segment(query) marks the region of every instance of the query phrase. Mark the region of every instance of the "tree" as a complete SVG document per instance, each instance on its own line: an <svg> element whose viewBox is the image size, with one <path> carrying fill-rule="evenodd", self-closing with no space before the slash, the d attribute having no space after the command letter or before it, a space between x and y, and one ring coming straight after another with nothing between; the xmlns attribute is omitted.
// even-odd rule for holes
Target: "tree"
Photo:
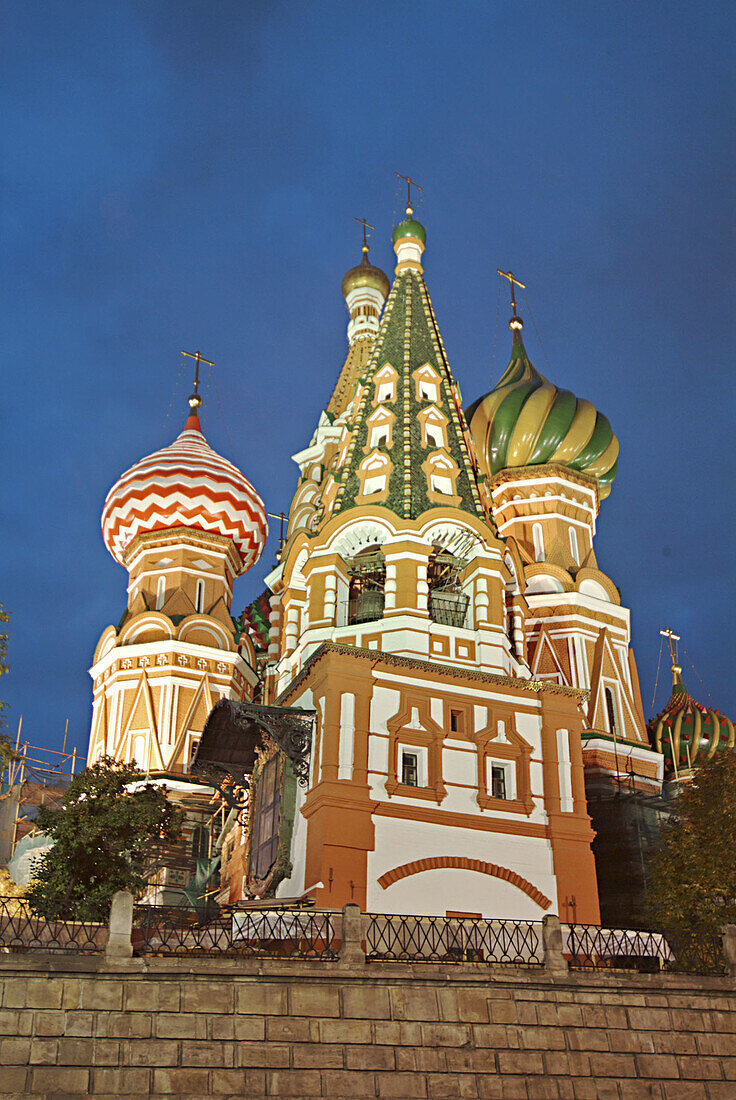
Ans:
<svg viewBox="0 0 736 1100"><path fill-rule="evenodd" d="M663 828L659 845L650 865L650 912L655 927L710 932L715 932L722 925L736 922L736 754L726 751L697 769L692 786L685 788L678 796L673 817Z"/></svg>
<svg viewBox="0 0 736 1100"><path fill-rule="evenodd" d="M120 763L106 757L81 773L72 780L58 810L40 806L37 822L41 830L53 839L54 845L33 867L34 880L27 896L34 911L48 919L69 917L92 920L107 920L113 893L124 888L138 895L145 886L159 843L176 840L180 835L183 815L167 799L163 789L146 783L144 773L134 766Z"/></svg>

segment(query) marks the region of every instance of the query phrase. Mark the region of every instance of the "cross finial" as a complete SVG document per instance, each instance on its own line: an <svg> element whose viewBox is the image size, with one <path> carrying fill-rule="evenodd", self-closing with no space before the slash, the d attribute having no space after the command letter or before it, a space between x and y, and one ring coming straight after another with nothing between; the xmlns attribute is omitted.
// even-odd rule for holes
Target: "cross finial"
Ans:
<svg viewBox="0 0 736 1100"><path fill-rule="evenodd" d="M363 227L363 240L362 251L366 254L368 253L369 249L367 241L367 230L375 230L375 227L371 225L363 218L356 218L353 219Z"/></svg>
<svg viewBox="0 0 736 1100"><path fill-rule="evenodd" d="M411 216L413 212L411 196L411 189L413 185L417 190L421 191L422 187L417 183L411 177L403 175L400 173L396 172L395 175L407 183L407 215Z"/></svg>
<svg viewBox="0 0 736 1100"><path fill-rule="evenodd" d="M515 290L515 286L526 289L525 285L515 278L512 272L504 272L499 269L496 270L498 274L509 281L513 319L517 319Z"/></svg>
<svg viewBox="0 0 736 1100"><path fill-rule="evenodd" d="M668 638L671 658L671 670L673 674L673 682L677 684L677 678L682 670L678 663L678 658L676 648L674 643L680 641L680 636L677 635L669 628L660 631L660 635Z"/></svg>
<svg viewBox="0 0 736 1100"><path fill-rule="evenodd" d="M183 350L180 352L184 356L189 357L195 360L194 390L188 399L188 403L191 411L190 415L195 417L198 415L197 411L202 403L202 399L199 393L199 387L200 381L199 374L200 362L213 367L214 363L205 359L198 349L194 354Z"/></svg>

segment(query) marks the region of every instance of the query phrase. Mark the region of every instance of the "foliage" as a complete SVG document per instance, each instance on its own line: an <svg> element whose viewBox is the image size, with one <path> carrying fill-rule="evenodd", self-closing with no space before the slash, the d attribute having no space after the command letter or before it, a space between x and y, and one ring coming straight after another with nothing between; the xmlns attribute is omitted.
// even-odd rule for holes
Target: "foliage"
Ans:
<svg viewBox="0 0 736 1100"><path fill-rule="evenodd" d="M106 921L113 893L124 888L138 895L147 882L158 844L175 840L180 836L183 815L170 804L161 788L145 783L145 775L133 765L123 764L106 757L73 778L58 810L40 807L37 822L40 829L54 840L54 846L33 865L34 880L28 892L28 899L35 912L48 919L63 917Z"/></svg>
<svg viewBox="0 0 736 1100"><path fill-rule="evenodd" d="M672 819L664 826L658 848L651 861L649 912L655 927L714 932L722 925L736 922L736 754L728 752L715 757L696 770L693 783L679 794Z"/></svg>

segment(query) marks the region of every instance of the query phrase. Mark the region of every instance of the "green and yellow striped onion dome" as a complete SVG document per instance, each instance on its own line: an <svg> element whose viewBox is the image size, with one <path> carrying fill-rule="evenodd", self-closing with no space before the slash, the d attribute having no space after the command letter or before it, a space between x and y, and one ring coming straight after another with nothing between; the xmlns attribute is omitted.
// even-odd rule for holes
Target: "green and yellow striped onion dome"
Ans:
<svg viewBox="0 0 736 1100"><path fill-rule="evenodd" d="M663 711L648 723L647 730L652 747L663 754L665 759L665 775L669 777L675 773L674 758L679 772L711 759L716 753L733 750L736 739L733 722L714 708L705 707L692 698L682 682L679 672L676 672L671 696Z"/></svg>
<svg viewBox="0 0 736 1100"><path fill-rule="evenodd" d="M558 388L537 371L528 358L521 336L521 321L515 316L511 323L513 340L511 360L504 374L493 390L473 403L466 411L466 418L475 442L482 468L491 476L502 470L549 464L556 464L597 478L601 500L607 497L616 474L619 444L607 418L587 400L577 398L570 391Z"/></svg>

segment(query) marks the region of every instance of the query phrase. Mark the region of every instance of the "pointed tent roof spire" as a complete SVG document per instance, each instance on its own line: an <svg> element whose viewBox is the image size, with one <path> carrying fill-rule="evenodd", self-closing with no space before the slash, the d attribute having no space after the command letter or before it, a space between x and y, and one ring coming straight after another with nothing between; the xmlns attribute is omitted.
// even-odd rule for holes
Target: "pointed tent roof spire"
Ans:
<svg viewBox="0 0 736 1100"><path fill-rule="evenodd" d="M412 220L410 216L393 231L398 261L395 278L383 315L375 345L361 377L356 380L355 405L350 424L350 440L335 479L338 483L333 514L351 507L374 503L412 520L434 506L455 507L481 516L485 514L477 485L475 456L462 412L458 386L452 375L419 261L427 238L423 227ZM366 491L366 484L377 479L366 476L374 465L385 473L384 489ZM378 422L391 427L377 431Z"/></svg>
<svg viewBox="0 0 736 1100"><path fill-rule="evenodd" d="M192 353L182 350L181 355L194 359L196 364L195 369L193 393L188 397L188 405L190 410L185 425L185 430L201 430L199 420L199 409L202 404L202 398L199 392L199 386L200 382L199 373L200 362L210 366L214 366L214 362L206 360L197 349L196 353Z"/></svg>

